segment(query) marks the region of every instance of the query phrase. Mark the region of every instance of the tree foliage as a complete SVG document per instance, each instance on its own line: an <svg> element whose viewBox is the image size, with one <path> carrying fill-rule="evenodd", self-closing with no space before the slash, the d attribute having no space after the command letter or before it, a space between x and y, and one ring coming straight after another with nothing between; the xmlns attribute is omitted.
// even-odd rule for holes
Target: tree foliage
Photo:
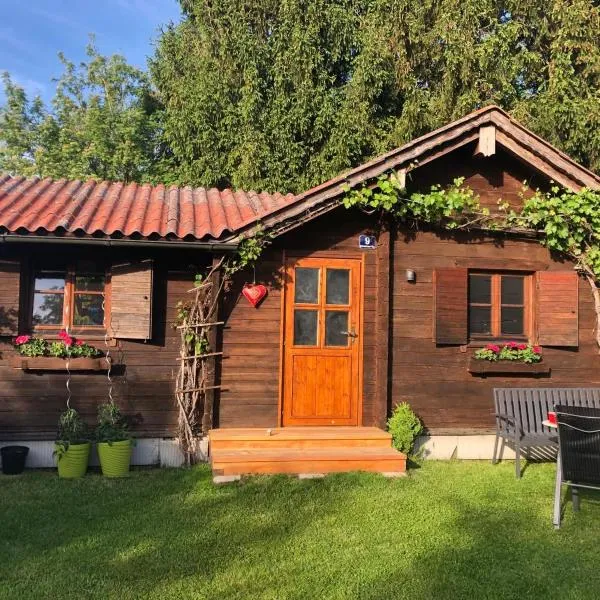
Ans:
<svg viewBox="0 0 600 600"><path fill-rule="evenodd" d="M180 0L184 17L179 24L166 26L158 39L148 75L128 65L122 57L103 57L91 48L87 62L77 68L63 57L65 70L50 108L37 99L29 101L21 88L5 77L7 101L0 114L0 169L22 174L101 178L299 192L484 105L494 102L592 170L600 171L600 8L597 0L301 0Z"/></svg>
<svg viewBox="0 0 600 600"><path fill-rule="evenodd" d="M600 78L599 9L595 0L282 0L182 0L184 21L163 31L150 69L165 106L164 132L176 160L174 178L182 183L253 188L298 192L488 103L499 104L590 168L600 170Z"/></svg>
<svg viewBox="0 0 600 600"><path fill-rule="evenodd" d="M87 50L88 61L77 66L60 54L64 72L57 83L56 93L49 108L39 97L29 100L24 90L12 81L8 74L4 75L6 103L0 110L0 170L19 175L75 179L92 178L125 181L150 181L161 178L166 172L166 160L161 137L159 106L146 74L127 64L123 56L102 57L91 44Z"/></svg>

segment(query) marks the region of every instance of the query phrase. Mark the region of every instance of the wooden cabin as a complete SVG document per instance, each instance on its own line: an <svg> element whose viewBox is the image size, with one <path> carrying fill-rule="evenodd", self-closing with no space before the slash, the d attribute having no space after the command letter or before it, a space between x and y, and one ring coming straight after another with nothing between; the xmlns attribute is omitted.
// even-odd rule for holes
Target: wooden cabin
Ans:
<svg viewBox="0 0 600 600"><path fill-rule="evenodd" d="M138 462L178 462L172 440L178 413L174 399L174 379L179 353L179 336L173 325L176 307L192 285L194 274L224 253L234 252L241 239L259 224L274 236L253 270L236 274L218 309L224 324L216 337L215 384L213 423L214 448L272 451L274 442L288 439L287 447L310 454L327 445L337 448L330 459L365 468L359 459L371 456L383 472L390 439L380 431L394 405L406 400L426 425L432 453L484 458L494 428L492 387L599 386L595 312L589 286L562 257L552 255L534 239L505 233L440 231L408 228L341 205L343 183L357 187L392 169L405 176L408 191L423 191L460 177L493 209L500 199L518 206L524 182L543 189L553 181L569 189L600 188L600 179L491 105L297 196L98 182L31 180L6 176L0 180L0 312L2 343L0 362L0 443L16 440L36 443L41 458L55 434L57 418L67 399L65 371L29 368L16 358L12 343L16 334L41 333L51 338L64 327L110 353L115 363L110 384L103 370L70 373L70 402L92 422L97 405L111 392L133 421L138 442ZM486 341L514 338L543 346L543 368L480 374L470 369L472 352ZM268 294L256 308L240 292L250 282L265 285ZM49 293L62 296L45 303ZM339 448L359 448L343 455ZM316 460L309 468L326 468Z"/></svg>

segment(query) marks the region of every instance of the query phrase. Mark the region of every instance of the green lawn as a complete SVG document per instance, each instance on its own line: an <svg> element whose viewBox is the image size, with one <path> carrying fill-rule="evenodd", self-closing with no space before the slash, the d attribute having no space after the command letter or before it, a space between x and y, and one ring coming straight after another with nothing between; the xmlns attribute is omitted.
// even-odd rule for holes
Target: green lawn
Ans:
<svg viewBox="0 0 600 600"><path fill-rule="evenodd" d="M62 481L53 472L38 472L16 477L0 476L0 598L36 599L140 598L333 599L513 599L547 598L597 599L600 595L600 495L583 495L581 513L573 515L569 501L562 529L556 533L551 524L554 464L531 465L520 482L515 480L512 463L495 466L481 462L429 462L404 479L389 480L377 475L351 474L304 481L286 477L254 478L240 484L213 487L207 466L186 470L145 470L135 472L129 480L111 481L92 474L79 481Z"/></svg>

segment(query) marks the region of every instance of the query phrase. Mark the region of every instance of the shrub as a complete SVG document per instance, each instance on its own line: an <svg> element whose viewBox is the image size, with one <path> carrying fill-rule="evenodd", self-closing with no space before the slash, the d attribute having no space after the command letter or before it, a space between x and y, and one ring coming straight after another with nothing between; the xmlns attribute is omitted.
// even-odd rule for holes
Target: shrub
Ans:
<svg viewBox="0 0 600 600"><path fill-rule="evenodd" d="M392 436L392 443L394 448L408 455L412 454L413 449L416 438L423 432L423 427L420 420L410 407L408 403L404 402L397 405L394 409L392 415L387 422L387 427Z"/></svg>

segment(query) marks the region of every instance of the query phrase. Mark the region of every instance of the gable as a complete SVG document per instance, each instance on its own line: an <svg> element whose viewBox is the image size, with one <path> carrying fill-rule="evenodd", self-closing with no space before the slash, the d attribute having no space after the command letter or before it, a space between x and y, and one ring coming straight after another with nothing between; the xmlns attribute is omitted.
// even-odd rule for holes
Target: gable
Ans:
<svg viewBox="0 0 600 600"><path fill-rule="evenodd" d="M393 150L299 195L288 205L265 216L260 226L270 229L275 237L333 209L340 204L344 194L343 186L355 187L367 184L383 174L394 170L414 178L429 165L429 171L437 174L432 183L441 183L440 179L449 174L452 181L469 163L473 168L474 191L489 193L495 187L505 188L510 204L515 202L516 194L521 187L521 172L532 186L544 188L552 181L570 190L576 191L582 188L600 189L600 177L574 161L569 157L524 127L497 106L488 106ZM256 224L238 233L238 241L256 228ZM442 159L453 161L453 171L446 172ZM487 162L474 167L473 157ZM496 177L504 183L496 187L491 182ZM489 182L484 185L476 176L476 172ZM490 202L490 198L483 198L484 203ZM510 166L504 170L503 164Z"/></svg>
<svg viewBox="0 0 600 600"><path fill-rule="evenodd" d="M415 191L426 192L435 184L445 186L450 184L457 178L463 178L465 186L471 189L479 196L481 205L493 211L497 208L499 198L515 209L522 207L522 194L526 197L532 195L534 190L538 188L543 190L549 187L549 180L543 177L533 169L529 168L499 146L493 156L483 157L475 154L476 142L471 142L461 148L411 172L407 179L407 189L409 193ZM523 190L526 182L528 189Z"/></svg>

